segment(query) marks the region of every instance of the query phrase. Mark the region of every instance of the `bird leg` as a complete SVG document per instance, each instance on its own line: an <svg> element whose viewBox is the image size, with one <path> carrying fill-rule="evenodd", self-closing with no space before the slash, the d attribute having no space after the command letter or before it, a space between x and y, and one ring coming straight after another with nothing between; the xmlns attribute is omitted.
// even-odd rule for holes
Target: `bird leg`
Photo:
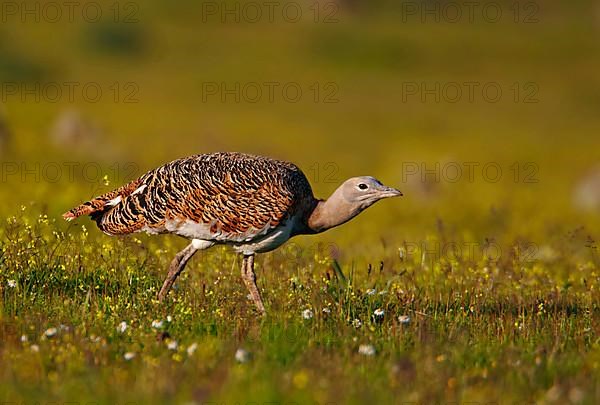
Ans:
<svg viewBox="0 0 600 405"><path fill-rule="evenodd" d="M241 272L244 282L250 293L252 299L254 303L261 315L265 315L265 309L258 289L256 283L256 276L254 270L254 255L244 255L243 260Z"/></svg>
<svg viewBox="0 0 600 405"><path fill-rule="evenodd" d="M198 249L199 248L193 244L195 243L190 243L188 246L178 253L172 261L170 265L168 274L158 295L159 302L163 302L165 298L173 284L181 272L182 272L190 258L195 254Z"/></svg>

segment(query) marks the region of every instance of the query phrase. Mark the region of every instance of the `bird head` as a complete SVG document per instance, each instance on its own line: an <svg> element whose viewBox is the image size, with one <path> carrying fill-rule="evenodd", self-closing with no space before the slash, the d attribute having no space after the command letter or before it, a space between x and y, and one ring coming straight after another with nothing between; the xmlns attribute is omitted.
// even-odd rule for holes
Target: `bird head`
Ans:
<svg viewBox="0 0 600 405"><path fill-rule="evenodd" d="M361 210L366 208L378 201L385 198L402 196L403 194L397 189L383 185L380 181L370 176L360 176L351 178L345 181L339 189L345 201L350 204L359 206Z"/></svg>
<svg viewBox="0 0 600 405"><path fill-rule="evenodd" d="M398 190L384 185L376 179L370 176L360 176L351 178L342 183L328 199L319 203L310 216L307 226L315 232L320 232L345 223L376 202L385 198L402 196L403 194Z"/></svg>

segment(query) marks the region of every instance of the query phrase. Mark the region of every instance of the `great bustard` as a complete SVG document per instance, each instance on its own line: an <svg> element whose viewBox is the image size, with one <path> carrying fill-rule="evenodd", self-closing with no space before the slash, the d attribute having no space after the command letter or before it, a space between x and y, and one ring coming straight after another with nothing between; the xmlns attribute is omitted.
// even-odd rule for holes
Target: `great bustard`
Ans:
<svg viewBox="0 0 600 405"><path fill-rule="evenodd" d="M308 180L299 168L292 163L238 153L214 153L188 157L173 161L151 171L122 187L86 202L62 215L68 221L83 215L90 215L104 233L112 236L144 231L151 234L172 233L191 239L191 243L176 255L170 265L168 274L158 295L160 302L164 299L176 279L195 252L219 244L232 245L236 251L243 255L242 277L258 310L264 315L265 310L257 285L253 266L255 254L273 250L295 235L319 233L348 221L380 199L403 195L397 190L383 185L373 177L354 177L346 181L326 200L315 199Z"/></svg>

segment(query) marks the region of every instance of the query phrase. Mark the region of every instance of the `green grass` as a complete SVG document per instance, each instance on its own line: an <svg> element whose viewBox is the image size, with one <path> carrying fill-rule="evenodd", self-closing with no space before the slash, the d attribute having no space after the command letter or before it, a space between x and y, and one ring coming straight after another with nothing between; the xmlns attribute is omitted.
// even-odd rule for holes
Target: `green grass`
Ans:
<svg viewBox="0 0 600 405"><path fill-rule="evenodd" d="M198 255L163 306L155 298L166 264L177 249L171 239L143 241L133 238L102 238L76 225L63 232L65 226L25 208L18 219L12 216L4 225L0 282L2 294L2 397L20 401L164 402L215 401L230 403L293 401L300 403L394 402L441 403L445 401L529 403L556 397L560 401L594 403L599 375L600 343L597 338L599 285L597 257L575 259L573 253L556 251L551 261L520 259L514 252L500 260L423 256L422 252L400 255L397 249L387 248L368 266L353 264L351 259L332 261L326 247L301 243L261 257L257 264L269 315L264 319L257 316L238 275L239 258L224 248ZM239 364L233 356L240 347L250 353L250 360ZM359 345L373 345L375 356L359 354ZM302 313L308 308L314 316L306 320ZM128 325L123 333L116 330L123 321ZM375 309L384 309L383 317L374 316ZM399 321L403 314L411 319L407 324ZM187 349L195 343L197 349L191 355ZM136 354L132 360L123 358L129 352ZM430 241L439 241L440 235L430 235ZM163 325L154 329L153 320Z"/></svg>
<svg viewBox="0 0 600 405"><path fill-rule="evenodd" d="M150 1L138 4L137 22L127 25L111 22L113 1L99 1L107 13L100 23L23 23L12 17L0 25L0 84L97 83L105 94L96 104L85 100L78 91L73 102L62 96L56 103L3 94L0 116L12 133L0 164L0 402L31 403L279 403L510 404L553 403L594 404L600 402L599 212L583 211L573 204L573 191L579 179L599 162L600 94L597 6L592 1L540 3L539 23L420 24L418 17L402 23L397 1L341 6L336 24L314 24L309 17L297 23L203 23L199 2L165 3ZM267 306L268 318L258 318L239 275L240 258L224 247L196 254L162 306L155 300L170 261L186 242L173 236L109 238L85 218L68 225L59 214L160 164L182 156L219 150L258 153L292 161L304 170L318 197L326 197L347 176L372 175L404 192L405 198L380 202L349 223L320 235L298 237L274 252L257 256L258 283ZM298 102L221 102L218 96L202 102L202 83L272 82L297 83L309 95ZM403 102L403 83L498 82L507 96L499 102L421 102L418 96ZM478 168L473 181L406 177L406 164L429 168L454 162L499 165L504 173L498 182L487 181ZM69 109L79 112L97 131L97 138L80 144L55 144L50 135L58 116ZM536 83L538 103L513 102L511 85ZM323 92L327 83L336 83L338 103L314 102L310 88L315 82ZM64 171L54 182L40 170L56 163ZM122 102L132 82L137 88L135 104ZM535 164L535 183L524 182L527 164ZM92 163L100 172L86 178L80 167ZM238 348L251 353L246 363L235 361ZM359 354L360 345L372 345L375 355ZM80 163L71 179L66 170L72 162ZM116 103L113 90L116 81L120 92ZM501 2L506 13L514 2Z"/></svg>

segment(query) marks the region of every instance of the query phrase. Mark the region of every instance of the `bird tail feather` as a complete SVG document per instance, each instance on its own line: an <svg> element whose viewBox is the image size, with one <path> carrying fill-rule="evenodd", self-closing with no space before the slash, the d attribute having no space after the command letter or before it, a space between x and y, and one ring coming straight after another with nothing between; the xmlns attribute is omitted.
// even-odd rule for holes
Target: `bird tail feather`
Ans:
<svg viewBox="0 0 600 405"><path fill-rule="evenodd" d="M110 192L83 203L76 207L66 212L61 216L67 221L71 221L81 216L91 215L93 220L102 215L107 211L120 202L126 197L136 190L140 181L137 180Z"/></svg>

